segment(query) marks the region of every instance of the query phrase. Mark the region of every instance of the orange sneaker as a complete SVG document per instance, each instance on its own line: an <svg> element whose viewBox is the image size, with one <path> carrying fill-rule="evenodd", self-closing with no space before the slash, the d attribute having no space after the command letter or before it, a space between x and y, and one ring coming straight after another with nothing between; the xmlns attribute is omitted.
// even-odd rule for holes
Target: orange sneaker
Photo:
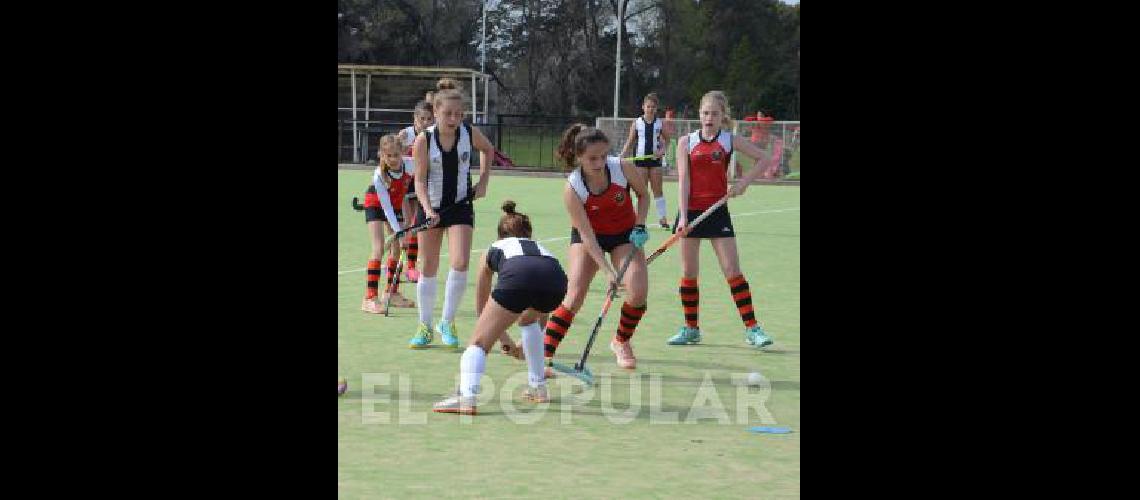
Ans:
<svg viewBox="0 0 1140 500"><path fill-rule="evenodd" d="M419 270L412 268L405 270L405 277L408 282L417 283L420 275Z"/></svg>
<svg viewBox="0 0 1140 500"><path fill-rule="evenodd" d="M433 405L433 412L442 413L451 413L469 415L477 415L476 397L464 397L459 395L455 395Z"/></svg>
<svg viewBox="0 0 1140 500"><path fill-rule="evenodd" d="M636 359L633 353L630 342L620 342L615 339L610 343L610 347L616 356L617 364L621 367L627 369L634 369L636 366Z"/></svg>
<svg viewBox="0 0 1140 500"><path fill-rule="evenodd" d="M375 314L383 314L383 309L381 305L377 303L378 298L364 298L361 309L362 311Z"/></svg>

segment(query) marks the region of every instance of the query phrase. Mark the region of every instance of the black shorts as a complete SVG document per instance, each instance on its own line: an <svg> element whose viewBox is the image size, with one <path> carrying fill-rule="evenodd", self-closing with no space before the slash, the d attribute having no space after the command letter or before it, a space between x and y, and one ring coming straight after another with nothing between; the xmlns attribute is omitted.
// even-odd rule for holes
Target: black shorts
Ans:
<svg viewBox="0 0 1140 500"><path fill-rule="evenodd" d="M387 222L387 219L382 208L383 207L366 207L364 211L366 222L380 221ZM393 208L398 222L402 225L404 221L403 219L402 210Z"/></svg>
<svg viewBox="0 0 1140 500"><path fill-rule="evenodd" d="M365 192L365 201L364 212L366 223L377 221L387 222L387 220L382 207L379 203L376 190L374 186L369 186ZM403 225L403 214L401 209L394 206L393 208L398 221Z"/></svg>
<svg viewBox="0 0 1140 500"><path fill-rule="evenodd" d="M735 237L732 221L726 204L721 206L714 211L704 220L699 224L685 237L697 239ZM704 211L699 211L688 210L687 221L691 222L701 215ZM674 222L673 227L675 233L679 216Z"/></svg>
<svg viewBox="0 0 1140 500"><path fill-rule="evenodd" d="M457 205L453 205L449 208L444 209L436 208L433 210L440 216L439 223L433 228L446 228L451 226L460 225L474 226L474 222L473 207L471 203L462 203ZM426 216L421 205L417 210L415 218L419 221L426 220Z"/></svg>
<svg viewBox="0 0 1140 500"><path fill-rule="evenodd" d="M661 159L652 159L650 160L638 160L634 161L634 164L639 167L650 168L661 167Z"/></svg>
<svg viewBox="0 0 1140 500"><path fill-rule="evenodd" d="M553 290L549 288L541 290L509 289L494 289L491 294L492 299L502 307L518 315L527 309L532 308L543 313L549 313L555 310L561 303L566 293L566 285L563 281L561 290Z"/></svg>
<svg viewBox="0 0 1140 500"><path fill-rule="evenodd" d="M626 243L630 243L629 238L633 228L617 235L605 235L595 234L596 240L600 248L605 252L611 253L617 247ZM570 244L579 244L584 243L576 227L571 229Z"/></svg>

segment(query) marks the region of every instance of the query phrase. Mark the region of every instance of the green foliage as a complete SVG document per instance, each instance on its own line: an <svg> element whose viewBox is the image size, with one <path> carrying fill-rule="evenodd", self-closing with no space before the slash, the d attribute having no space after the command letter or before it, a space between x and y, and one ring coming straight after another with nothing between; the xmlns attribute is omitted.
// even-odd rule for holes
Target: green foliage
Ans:
<svg viewBox="0 0 1140 500"><path fill-rule="evenodd" d="M799 7L774 0L498 0L487 16L487 67L499 84L497 104L499 111L562 115L610 115L612 106L618 3L626 3L622 42L622 84L619 107L621 116L638 115L642 96L649 92L659 93L663 106L677 109L683 117L695 117L700 95L716 88L727 92L736 119L760 109L780 120L799 120ZM479 67L479 46L481 39L481 0L338 0L339 18L338 62Z"/></svg>

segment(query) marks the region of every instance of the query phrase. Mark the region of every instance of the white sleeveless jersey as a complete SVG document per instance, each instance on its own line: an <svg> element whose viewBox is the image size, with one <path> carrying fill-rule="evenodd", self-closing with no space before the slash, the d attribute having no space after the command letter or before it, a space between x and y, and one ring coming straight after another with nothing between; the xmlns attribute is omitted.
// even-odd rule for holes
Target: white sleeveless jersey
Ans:
<svg viewBox="0 0 1140 500"><path fill-rule="evenodd" d="M452 151L445 153L440 145L437 124L427 128L424 132L428 141L429 168L427 182L431 207L436 208L448 206L467 198L470 185L470 168L473 149L471 132L468 124L462 122L458 128L458 138Z"/></svg>
<svg viewBox="0 0 1140 500"><path fill-rule="evenodd" d="M637 138L637 144L634 156L653 155L665 148L662 132L663 120L659 117L655 118L652 123L645 123L643 116L635 119L635 127ZM662 163L664 163L664 157L662 157Z"/></svg>
<svg viewBox="0 0 1140 500"><path fill-rule="evenodd" d="M416 136L414 126L408 126L399 132L405 146L407 154L403 158L405 172L411 175L415 175L415 167L412 154L412 150Z"/></svg>
<svg viewBox="0 0 1140 500"><path fill-rule="evenodd" d="M606 165L609 172L610 184L615 184L622 188L627 188L628 182L621 167L620 158L611 156L607 158ZM584 182L580 168L577 168L568 176L567 181L584 204L591 194Z"/></svg>

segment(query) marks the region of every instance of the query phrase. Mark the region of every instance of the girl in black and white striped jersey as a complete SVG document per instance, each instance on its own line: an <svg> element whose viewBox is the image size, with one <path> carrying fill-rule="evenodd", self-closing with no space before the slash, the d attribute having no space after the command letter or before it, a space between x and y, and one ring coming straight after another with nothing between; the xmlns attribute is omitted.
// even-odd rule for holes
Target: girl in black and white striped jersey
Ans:
<svg viewBox="0 0 1140 500"><path fill-rule="evenodd" d="M420 324L408 347L415 349L428 347L437 331L445 346L458 348L459 342L454 326L454 318L465 288L474 219L470 201L484 196L488 185L491 159L495 149L479 130L463 122L465 112L461 93L455 88L458 84L453 81L446 87L434 94L433 107L436 123L417 136L413 149L415 167L415 189L422 212L418 220L430 220L430 228L419 234L421 274L417 289ZM444 232L448 235L450 263L441 321L432 329L431 322L435 301L440 251ZM477 150L480 155L480 182L473 187L469 171L473 153Z"/></svg>
<svg viewBox="0 0 1140 500"><path fill-rule="evenodd" d="M662 189L663 171L666 167L663 156L668 143L675 133L674 127L670 121L658 119L656 115L659 103L656 93L649 93L643 100L643 115L632 121L621 156L626 158L632 152L634 156L661 154L661 158L635 161L648 183L659 217L659 224L666 229L670 228L666 216L666 202Z"/></svg>
<svg viewBox="0 0 1140 500"><path fill-rule="evenodd" d="M458 394L434 405L435 412L476 414L475 400L487 354L505 329L517 321L522 333L522 347L528 367L528 388L523 396L528 402L541 403L549 401L544 375L542 315L558 307L567 290L567 277L557 259L537 242L531 240L532 229L528 216L515 212L515 202L507 200L502 206L504 213L498 225L499 240L493 243L481 263L477 274L476 307L478 318L470 344L464 352L460 364L460 385ZM495 272L499 275L492 291L491 281Z"/></svg>

